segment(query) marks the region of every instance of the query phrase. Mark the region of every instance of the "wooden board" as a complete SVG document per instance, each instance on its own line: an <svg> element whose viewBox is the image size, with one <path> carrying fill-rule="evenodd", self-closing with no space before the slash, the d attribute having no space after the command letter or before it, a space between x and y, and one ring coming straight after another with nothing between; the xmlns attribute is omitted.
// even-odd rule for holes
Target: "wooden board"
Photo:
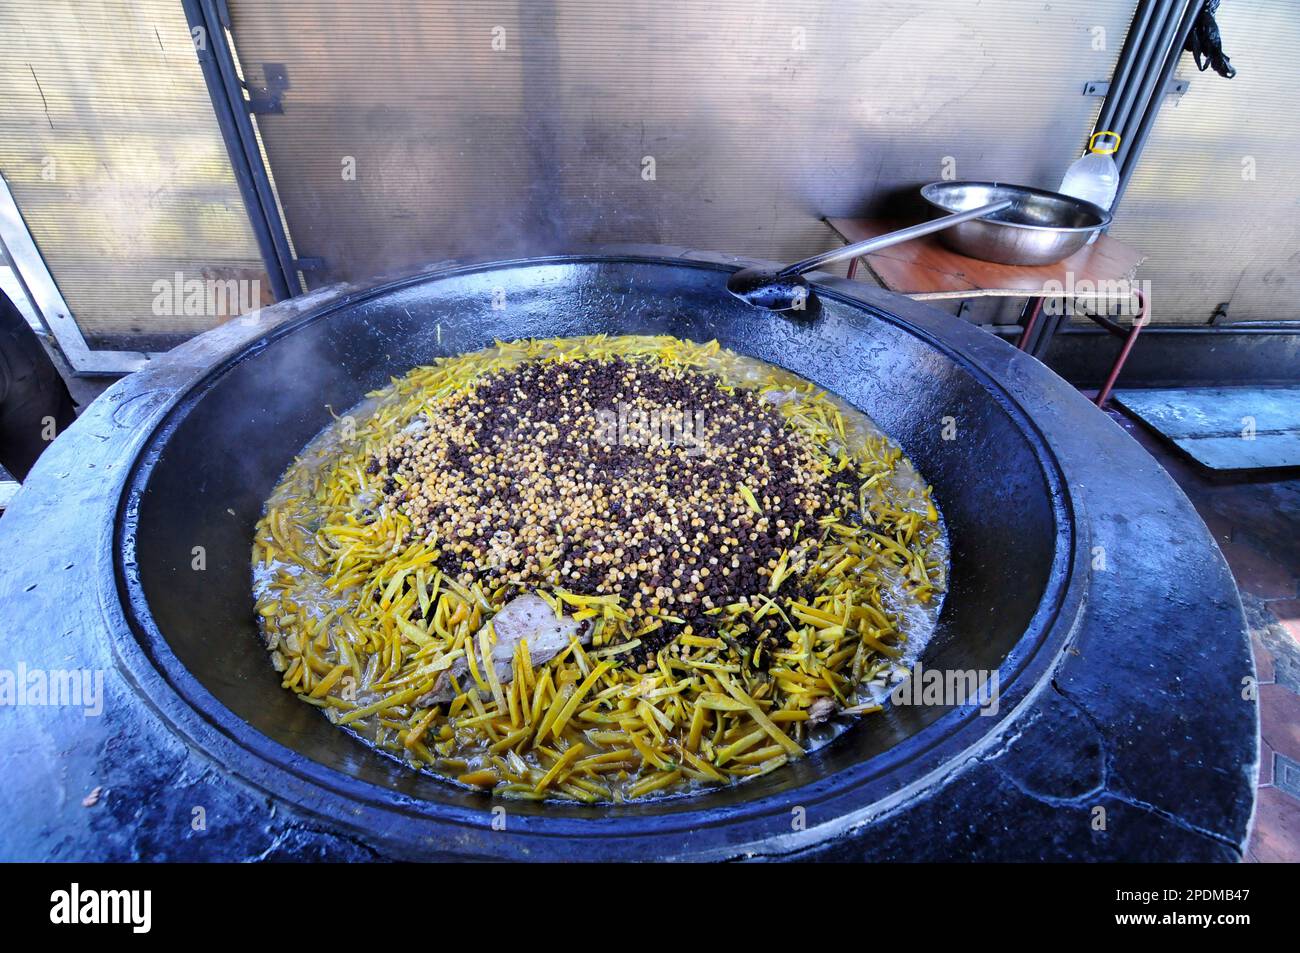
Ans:
<svg viewBox="0 0 1300 953"><path fill-rule="evenodd" d="M1145 256L1135 248L1105 235L1060 263L1044 266L1015 266L987 262L957 254L943 246L937 235L929 235L865 256L863 260L883 287L921 300L986 296L1024 297L1038 294L1053 281L1056 287L1133 279ZM827 224L847 243L853 243L901 228L911 223L875 219L827 218Z"/></svg>

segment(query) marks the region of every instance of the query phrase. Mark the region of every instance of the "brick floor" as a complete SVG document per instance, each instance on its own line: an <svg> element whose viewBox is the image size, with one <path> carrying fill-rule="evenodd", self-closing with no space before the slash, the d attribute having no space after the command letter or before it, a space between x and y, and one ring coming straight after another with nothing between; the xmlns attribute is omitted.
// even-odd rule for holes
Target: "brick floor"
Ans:
<svg viewBox="0 0 1300 953"><path fill-rule="evenodd" d="M1256 633L1251 634L1252 649L1256 664L1258 682L1263 685L1275 682L1275 662L1273 654L1264 643L1260 635Z"/></svg>
<svg viewBox="0 0 1300 953"><path fill-rule="evenodd" d="M1285 568L1271 561L1268 555L1253 543L1234 540L1219 545L1231 568L1240 588L1266 600L1291 600L1295 595L1296 580Z"/></svg>
<svg viewBox="0 0 1300 953"><path fill-rule="evenodd" d="M1271 610L1291 638L1300 646L1300 600L1280 600L1269 605Z"/></svg>
<svg viewBox="0 0 1300 953"><path fill-rule="evenodd" d="M1256 812L1255 831L1250 844L1247 861L1295 863L1297 847L1300 843L1300 801L1270 785L1259 789Z"/></svg>
<svg viewBox="0 0 1300 953"><path fill-rule="evenodd" d="M1290 691L1286 686L1274 684L1260 686L1261 736L1274 752L1279 752L1295 761L1300 761L1300 697Z"/></svg>
<svg viewBox="0 0 1300 953"><path fill-rule="evenodd" d="M1218 542L1237 581L1247 613L1260 687L1261 737L1261 765L1255 822L1246 861L1300 863L1300 797L1277 784L1276 765L1300 761L1300 479L1262 479L1220 476L1188 462L1142 426L1114 409L1109 413L1162 464L1189 497ZM1293 763L1280 779L1284 785L1300 771Z"/></svg>

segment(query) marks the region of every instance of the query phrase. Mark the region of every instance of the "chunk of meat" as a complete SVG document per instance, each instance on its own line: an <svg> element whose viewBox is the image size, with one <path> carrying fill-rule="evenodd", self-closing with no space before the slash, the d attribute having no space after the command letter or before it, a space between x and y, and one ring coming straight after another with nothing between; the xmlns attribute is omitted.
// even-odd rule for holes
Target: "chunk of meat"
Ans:
<svg viewBox="0 0 1300 953"><path fill-rule="evenodd" d="M582 645L589 645L591 640L591 628L567 616L557 617L551 606L537 594L529 593L517 597L504 605L491 620L496 638L492 653L492 662L499 680L506 685L514 678L512 664L516 648L520 641L526 641L530 658L535 667L544 664L565 649L576 635ZM451 700L455 695L448 673L464 686L463 678L468 675L468 661L463 657L456 660L438 680L433 689L416 700L417 707L426 707Z"/></svg>
<svg viewBox="0 0 1300 953"><path fill-rule="evenodd" d="M809 708L808 722L810 726L824 723L837 713L837 707L834 701L827 697L822 697L815 700Z"/></svg>
<svg viewBox="0 0 1300 953"><path fill-rule="evenodd" d="M800 397L797 390L791 389L767 391L761 394L760 399L765 402L778 407L788 402L796 400Z"/></svg>
<svg viewBox="0 0 1300 953"><path fill-rule="evenodd" d="M422 413L414 417L406 426L402 428L401 433L411 435L416 435L425 431L428 427L428 422Z"/></svg>

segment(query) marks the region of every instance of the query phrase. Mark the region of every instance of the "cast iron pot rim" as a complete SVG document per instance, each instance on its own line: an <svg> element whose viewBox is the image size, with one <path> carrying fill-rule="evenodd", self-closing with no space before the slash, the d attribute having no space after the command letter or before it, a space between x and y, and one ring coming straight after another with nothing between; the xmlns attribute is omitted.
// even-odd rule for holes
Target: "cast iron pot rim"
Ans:
<svg viewBox="0 0 1300 953"><path fill-rule="evenodd" d="M737 805L711 806L708 792L656 801L659 813L618 815L608 805L566 806L563 814L511 815L512 834L539 837L588 836L615 822L618 836L665 838L680 850L683 833L715 842L692 844L692 854L703 848L735 852L739 840L771 840L774 832L790 832L790 809L833 802L833 819L846 828L888 810L916 792L939 782L974 750L992 743L1047 683L1057 652L1067 638L1083 599L1069 590L1079 552L1069 486L1049 443L1016 398L972 358L926 330L856 294L851 283L818 274L817 293L851 306L854 320L883 320L933 346L973 376L1029 439L1048 485L1056 527L1056 544L1047 588L1025 631L1000 665L1000 716L981 719L973 705L953 709L893 747L847 769ZM242 779L273 795L370 836L392 834L394 821L410 824L426 838L445 823L488 833L480 852L490 855L493 837L509 852L504 839L490 831L491 809L504 803L483 793L481 811L416 799L336 770L275 742L240 719L183 666L150 615L138 575L129 568L135 540L135 513L157 457L156 447L231 367L305 325L366 301L421 284L479 272L545 265L627 264L693 268L726 274L737 269L735 260L590 253L465 264L386 282L358 291L347 290L274 327L267 334L231 349L176 390L150 431L137 446L117 504L113 535L115 594L132 639L113 626L115 653L129 670L133 686L175 730ZM803 841L819 841L829 835L825 824L815 828L811 821ZM383 812L380 827L360 817L358 805ZM243 755L237 762L221 757L231 741ZM898 778L924 760L918 776Z"/></svg>

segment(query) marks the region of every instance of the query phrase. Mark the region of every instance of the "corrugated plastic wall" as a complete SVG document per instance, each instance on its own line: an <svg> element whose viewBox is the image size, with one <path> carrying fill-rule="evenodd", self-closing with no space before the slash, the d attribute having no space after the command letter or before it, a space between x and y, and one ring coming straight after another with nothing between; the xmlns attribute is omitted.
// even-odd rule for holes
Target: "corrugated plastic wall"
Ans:
<svg viewBox="0 0 1300 953"><path fill-rule="evenodd" d="M230 0L238 53L252 85L264 84L267 63L284 67L283 114L257 117L298 252L328 262L311 280L354 279L456 255L524 253L591 242L656 241L779 259L794 259L831 244L819 216L863 212L944 174L1053 187L1083 141L1099 101L1079 95L1084 81L1109 78L1133 11L1133 0L1072 4L884 0L850 5L813 0L689 3L683 0L416 2L357 0L351 3ZM155 281L175 276L266 280L179 6L175 0L112 0L102 3L13 0L0 9L0 166L81 328L93 346L152 350L204 329L224 315L155 314ZM1292 319L1300 286L1300 108L1300 8L1291 0L1223 4L1218 18L1239 75L1231 82L1182 64L1191 91L1166 103L1112 233L1144 250L1157 322L1202 324L1225 301L1229 321Z"/></svg>
<svg viewBox="0 0 1300 953"><path fill-rule="evenodd" d="M265 85L268 63L288 74L282 113L257 117L299 256L322 256L329 267L311 280L351 279L449 257L527 252L592 242L652 241L790 261L831 245L820 216L868 211L872 203L940 177L994 178L1053 188L1084 142L1100 101L1081 95L1085 81L1109 78L1134 9L1134 0L1042 4L1011 0L881 0L871 3L777 0L529 0L525 2L278 2L230 0L236 50L251 86Z"/></svg>
<svg viewBox="0 0 1300 953"><path fill-rule="evenodd" d="M1228 321L1294 320L1300 318L1300 121L1300 4L1293 0L1230 0L1220 6L1217 17L1228 54L1239 73L1231 80L1197 70L1190 54L1185 54L1177 75L1192 81L1186 96L1166 101L1121 207L1112 234L1141 248L1149 257L1139 274L1150 282L1153 320L1168 323L1207 324L1219 304L1226 303Z"/></svg>
<svg viewBox="0 0 1300 953"><path fill-rule="evenodd" d="M107 0L90 4L70 0L7 0L0 9L0 166L33 235L89 344L118 349L151 349L168 345L223 320L223 313L171 314L155 306L156 281L219 279L257 280L266 288L265 274L197 61L185 17L178 0Z"/></svg>

